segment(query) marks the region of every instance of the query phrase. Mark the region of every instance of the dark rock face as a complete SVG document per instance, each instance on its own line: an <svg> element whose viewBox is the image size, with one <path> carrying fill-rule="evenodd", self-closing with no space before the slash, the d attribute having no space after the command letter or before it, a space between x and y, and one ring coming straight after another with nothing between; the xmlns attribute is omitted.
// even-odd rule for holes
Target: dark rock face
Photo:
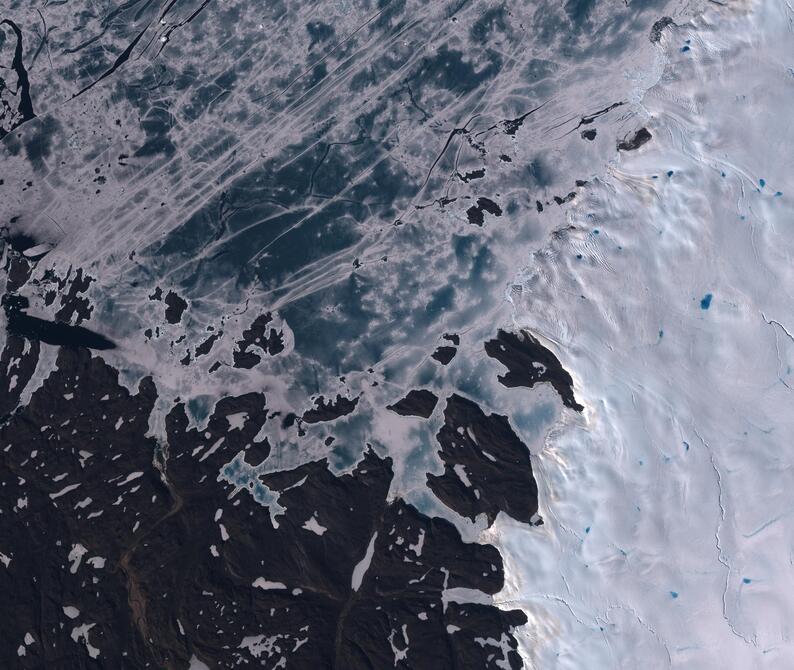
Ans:
<svg viewBox="0 0 794 670"><path fill-rule="evenodd" d="M645 128L640 128L631 138L627 138L617 143L617 149L620 151L630 151L635 150L647 143L652 139L651 133Z"/></svg>
<svg viewBox="0 0 794 670"><path fill-rule="evenodd" d="M485 175L485 169L481 168L464 173L466 174L457 173L458 178L465 183L479 179L482 179Z"/></svg>
<svg viewBox="0 0 794 670"><path fill-rule="evenodd" d="M658 43L665 28L671 25L676 25L670 16L665 16L655 22L652 27L649 36L649 40L653 43Z"/></svg>
<svg viewBox="0 0 794 670"><path fill-rule="evenodd" d="M474 402L455 394L448 398L444 413L444 424L436 437L442 450L438 452L444 464L444 473L439 476L427 474L428 486L443 503L463 516L475 520L478 514L485 514L489 525L493 523L498 513L503 512L521 522L529 522L538 510L537 489L532 470L529 451L512 429L506 417L496 414L488 415Z"/></svg>
<svg viewBox="0 0 794 670"><path fill-rule="evenodd" d="M253 440L267 418L264 396L254 393L219 401L205 429L189 428L183 404L176 405L166 417L167 447L147 436L149 416L158 394L147 377L132 394L117 383L117 371L84 350L60 349L56 369L32 395L31 402L0 423L0 459L0 522L3 538L0 590L14 605L14 613L0 630L0 654L18 667L187 668L192 657L213 668L272 667L360 669L396 667L404 669L521 668L512 629L526 622L525 614L492 606L444 602L443 590L465 586L491 595L501 589L504 578L501 557L492 546L465 543L449 521L428 517L400 499L387 500L392 475L391 461L368 450L351 473L335 476L321 460L291 470L260 475L258 481L276 494L283 511L275 520L246 492L216 475L232 455L242 450L247 461L258 462L269 454L268 443ZM490 637L507 645L483 644Z"/></svg>
<svg viewBox="0 0 794 670"><path fill-rule="evenodd" d="M410 390L406 396L394 404L387 406L388 409L402 416L415 416L425 418L430 417L438 401L438 397L430 391L425 389Z"/></svg>
<svg viewBox="0 0 794 670"><path fill-rule="evenodd" d="M524 387L531 388L542 382L550 383L560 396L564 405L579 412L583 411L583 406L576 402L573 391L573 381L570 374L564 369L558 359L535 338L528 332L523 330L516 334L499 330L496 338L485 343L485 350L487 355L497 360L508 368L508 373L497 378L507 388Z"/></svg>
<svg viewBox="0 0 794 670"><path fill-rule="evenodd" d="M35 340L31 341L19 336L7 332L6 345L0 354L0 417L4 416L15 408L26 386L35 371L38 362L40 350L40 343Z"/></svg>
<svg viewBox="0 0 794 670"><path fill-rule="evenodd" d="M188 462L207 463L204 467L217 472L241 450L247 457L249 451L256 455L251 459L258 463L269 455L269 446L265 443L253 442L255 437L267 419L265 397L260 393L250 393L240 396L223 398L217 403L205 429L188 428L189 421L183 403L176 404L166 417L169 465L173 462L179 462L182 467L169 470L169 480L179 485L195 485ZM191 479L183 482L180 478L183 473ZM239 419L240 427L236 427L235 419Z"/></svg>
<svg viewBox="0 0 794 670"><path fill-rule="evenodd" d="M29 340L7 331L5 335L5 346L0 354L0 418L15 408L26 386L36 369L40 352L40 344L38 340ZM7 274L6 285L6 292L2 297L3 306L6 311L6 319L10 310L19 309L18 297L13 293L28 280L33 266L21 254L18 250L8 252L5 270Z"/></svg>
<svg viewBox="0 0 794 670"><path fill-rule="evenodd" d="M24 257L21 253L12 251L8 253L7 263L4 269L7 274L6 293L9 294L14 293L27 282L31 274L34 265Z"/></svg>
<svg viewBox="0 0 794 670"><path fill-rule="evenodd" d="M241 340L237 342L237 349L233 352L234 367L248 369L255 367L262 361L262 356L254 351L249 350L252 348L261 350L262 355L269 355L273 356L281 353L284 349L283 332L271 327L268 332L267 326L273 319L272 314L268 312L257 317L252 323L250 327L243 332Z"/></svg>
<svg viewBox="0 0 794 670"><path fill-rule="evenodd" d="M509 651L505 655L497 648L477 643L474 637L492 637L497 640L513 627L526 623L526 616L520 611L503 612L492 606L450 603L444 604L442 594L445 588L475 588L491 594L502 588L503 576L501 557L493 547L463 543L457 531L447 520L428 518L399 499L385 507L375 536L371 562L359 589L347 604L346 617L360 623L342 629L334 668L436 668L440 669L522 667L513 636L508 632ZM479 632L472 636L475 627Z"/></svg>
<svg viewBox="0 0 794 670"><path fill-rule="evenodd" d="M183 314L187 307L187 302L174 291L169 291L164 300L166 307L165 316L168 323L172 324L176 324L181 321Z"/></svg>
<svg viewBox="0 0 794 670"><path fill-rule="evenodd" d="M325 400L324 396L320 396L314 400L315 407L304 412L302 420L309 424L332 421L353 412L358 404L359 398L350 399L337 394L336 400Z"/></svg>
<svg viewBox="0 0 794 670"><path fill-rule="evenodd" d="M501 124L504 133L511 136L515 136L519 129L522 127L525 120L534 113L543 107L545 103L528 111L516 118L503 120Z"/></svg>
<svg viewBox="0 0 794 670"><path fill-rule="evenodd" d="M82 269L78 268L73 277L71 271L62 279L52 275L51 278L55 280L60 297L61 308L56 312L55 317L57 321L78 325L84 321L90 319L93 308L85 294L93 281L93 277L84 274ZM63 291L68 285L68 291Z"/></svg>
<svg viewBox="0 0 794 670"><path fill-rule="evenodd" d="M470 207L467 211L468 222L475 225L482 226L484 222L484 211L497 217L502 216L502 210L499 205L488 198L484 197L479 197L475 206Z"/></svg>
<svg viewBox="0 0 794 670"><path fill-rule="evenodd" d="M0 424L0 441L12 446L2 454L0 501L5 556L11 559L0 575L0 592L17 604L13 620L0 631L0 653L21 668L62 667L89 667L90 649L73 630L83 623L95 623L88 634L91 642L104 650L110 641L120 646L104 653L105 667L122 667L123 631L133 631L134 610L128 603L123 554L138 538L136 532L151 526L169 510L167 491L152 463L155 443L145 436L156 393L150 379L142 381L135 396L116 383L117 373L84 350L61 348L57 361L58 368L32 396L30 403ZM23 658L16 654L27 631L36 639ZM62 607L77 607L81 616L72 620Z"/></svg>
<svg viewBox="0 0 794 670"><path fill-rule="evenodd" d="M457 352L457 348L453 346L441 345L431 355L431 357L443 365L448 365L455 356Z"/></svg>
<svg viewBox="0 0 794 670"><path fill-rule="evenodd" d="M211 350L216 341L222 336L223 332L219 332L211 335L199 345L195 348L195 357L199 357L208 354Z"/></svg>

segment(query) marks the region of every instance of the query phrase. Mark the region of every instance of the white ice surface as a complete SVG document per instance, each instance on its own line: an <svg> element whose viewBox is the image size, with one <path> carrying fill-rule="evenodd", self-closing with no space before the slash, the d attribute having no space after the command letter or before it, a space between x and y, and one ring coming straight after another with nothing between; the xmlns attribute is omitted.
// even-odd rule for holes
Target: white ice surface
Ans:
<svg viewBox="0 0 794 670"><path fill-rule="evenodd" d="M260 588L264 590L281 589L287 589L286 585L281 582L276 582L267 580L262 577L258 577L252 584L253 587Z"/></svg>
<svg viewBox="0 0 794 670"><path fill-rule="evenodd" d="M200 660L194 655L192 655L189 661L189 665L188 670L209 670L209 666L204 663Z"/></svg>
<svg viewBox="0 0 794 670"><path fill-rule="evenodd" d="M374 552L375 544L378 533L375 531L369 543L364 556L361 560L355 567L352 575L351 586L353 591L358 591L365 575L370 565Z"/></svg>
<svg viewBox="0 0 794 670"><path fill-rule="evenodd" d="M322 536L327 530L327 528L321 525L318 521L315 515L313 515L301 527L316 534Z"/></svg>
<svg viewBox="0 0 794 670"><path fill-rule="evenodd" d="M568 218L575 227L534 254L512 292L516 321L543 336L575 377L577 398L587 407L583 417L565 414L534 461L545 525L535 529L516 524L502 516L486 536L504 549L508 581L497 602L526 610L531 622L519 632L528 667L565 669L668 668L794 668L794 496L791 366L794 359L793 265L794 133L794 10L785 0L712 6L690 25L667 29L662 40L669 67L643 100L653 141L637 151L617 156ZM706 294L713 294L709 309L700 308Z"/></svg>
<svg viewBox="0 0 794 670"><path fill-rule="evenodd" d="M74 619L78 617L80 613L79 609L73 606L63 606L63 611L65 615L71 619Z"/></svg>

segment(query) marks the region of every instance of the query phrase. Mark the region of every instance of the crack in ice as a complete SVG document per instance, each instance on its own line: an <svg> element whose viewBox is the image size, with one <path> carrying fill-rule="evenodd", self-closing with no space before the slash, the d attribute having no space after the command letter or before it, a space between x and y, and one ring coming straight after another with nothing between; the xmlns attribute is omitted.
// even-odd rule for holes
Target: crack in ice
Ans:
<svg viewBox="0 0 794 670"><path fill-rule="evenodd" d="M727 593L731 574L733 570L722 545L721 530L726 518L726 509L723 499L723 489L722 476L712 449L698 431L694 429L695 434L707 452L709 457L712 468L715 474L718 491L718 503L720 510L720 519L714 533L718 561L726 568L725 582L722 597L722 616L733 634L741 639L747 644L757 645L755 639L749 639L738 631L728 616L727 609Z"/></svg>
<svg viewBox="0 0 794 670"><path fill-rule="evenodd" d="M607 609L602 616L595 617L596 622L601 621L607 624L609 616L609 612L614 609L622 609L632 614L643 628L651 634L654 638L665 650L667 656L668 668L672 668L672 660L669 648L666 642L651 625L646 622L633 607L622 604L612 604Z"/></svg>

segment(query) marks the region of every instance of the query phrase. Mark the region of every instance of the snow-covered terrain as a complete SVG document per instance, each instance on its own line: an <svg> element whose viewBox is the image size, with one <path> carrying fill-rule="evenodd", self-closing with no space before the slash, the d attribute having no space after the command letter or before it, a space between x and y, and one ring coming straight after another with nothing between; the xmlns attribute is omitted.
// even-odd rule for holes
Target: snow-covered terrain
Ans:
<svg viewBox="0 0 794 670"><path fill-rule="evenodd" d="M531 623L522 633L532 668L793 668L794 574L794 425L791 367L794 362L794 206L794 122L794 11L785 1L709 6L702 16L664 33L665 72L640 103L654 140L637 151L614 158L568 218L574 228L532 256L511 293L517 322L545 336L575 376L579 398L587 407L584 417L566 416L547 437L536 467L545 526L527 529L502 517L494 532L507 551L509 582L500 598L531 613Z"/></svg>

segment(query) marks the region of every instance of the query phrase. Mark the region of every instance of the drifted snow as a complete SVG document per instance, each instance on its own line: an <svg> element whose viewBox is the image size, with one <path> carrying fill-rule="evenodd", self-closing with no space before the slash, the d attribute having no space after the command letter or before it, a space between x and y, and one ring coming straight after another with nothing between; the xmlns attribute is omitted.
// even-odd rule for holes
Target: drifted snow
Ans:
<svg viewBox="0 0 794 670"><path fill-rule="evenodd" d="M378 533L375 531L369 543L364 556L359 563L355 566L352 576L351 589L357 592L370 565L374 552L375 544Z"/></svg>

